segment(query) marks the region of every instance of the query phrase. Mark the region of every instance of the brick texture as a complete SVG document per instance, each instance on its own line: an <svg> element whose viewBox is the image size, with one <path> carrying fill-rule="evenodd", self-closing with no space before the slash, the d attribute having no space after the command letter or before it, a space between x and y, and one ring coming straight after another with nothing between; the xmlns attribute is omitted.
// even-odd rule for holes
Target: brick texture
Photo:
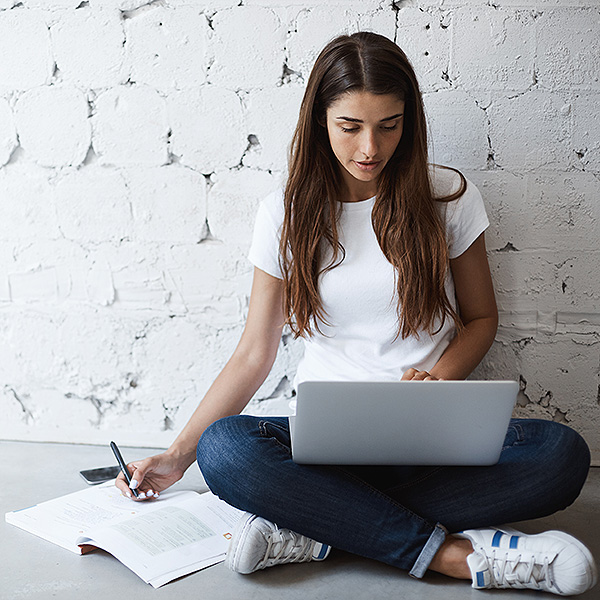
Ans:
<svg viewBox="0 0 600 600"><path fill-rule="evenodd" d="M0 347L0 438L104 443L109 433L127 444L169 445L235 347L247 312L252 269L246 257L258 202L285 179L288 148L308 74L322 45L339 33L370 29L396 40L411 59L419 76L430 124L433 160L460 168L481 190L492 222L485 239L501 312L497 340L473 377L517 380L522 384L516 414L552 419L572 425L585 436L600 463L600 119L600 10L595 0L359 0L204 0L0 0L0 333L4 342ZM256 413L286 413L301 345L284 333L276 363L248 409Z"/></svg>

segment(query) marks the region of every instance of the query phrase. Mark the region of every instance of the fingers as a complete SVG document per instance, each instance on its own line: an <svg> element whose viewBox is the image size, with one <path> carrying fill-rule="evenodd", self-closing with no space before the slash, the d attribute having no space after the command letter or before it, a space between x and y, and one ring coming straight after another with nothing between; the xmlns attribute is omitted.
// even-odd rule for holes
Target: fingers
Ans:
<svg viewBox="0 0 600 600"><path fill-rule="evenodd" d="M124 476L122 472L121 472L116 479L115 485L121 492L125 496L131 497L132 495Z"/></svg>
<svg viewBox="0 0 600 600"><path fill-rule="evenodd" d="M140 486L144 479L146 474L146 469L142 468L138 463L131 463L128 467L130 471L131 475L131 481L129 487L132 489L136 489Z"/></svg>
<svg viewBox="0 0 600 600"><path fill-rule="evenodd" d="M415 376L413 380L428 381L434 381L437 379L436 378L426 371L419 371Z"/></svg>
<svg viewBox="0 0 600 600"><path fill-rule="evenodd" d="M160 494L151 487L147 487L149 488L139 486L135 488L135 492L137 492L137 497L135 494L133 488L129 488L124 480L120 485L118 481L116 485L124 496L135 501L143 501L153 499L157 499Z"/></svg>
<svg viewBox="0 0 600 600"><path fill-rule="evenodd" d="M136 489L139 495L137 500L142 500L158 498L159 492L153 489L150 483L142 485L148 472L151 471L152 465L151 459L147 459L139 463L135 462L130 464L133 468L132 470L131 468L132 474L131 482L129 487L133 490Z"/></svg>
<svg viewBox="0 0 600 600"><path fill-rule="evenodd" d="M146 489L137 488L138 496L139 497L135 497L135 495L131 494L131 491L125 493L126 496L131 498L136 501L143 501L147 500L156 499L159 497L159 492L155 491L151 489L146 490Z"/></svg>
<svg viewBox="0 0 600 600"><path fill-rule="evenodd" d="M120 473L115 484L124 496L137 501L159 498L159 492L153 489L149 483L142 485L149 469L150 464L142 466L145 461L133 462L126 466L131 474L131 483L128 485L123 473ZM137 496L133 491L137 492Z"/></svg>
<svg viewBox="0 0 600 600"><path fill-rule="evenodd" d="M418 370L414 368L409 368L408 370L404 372L401 378L402 381L408 380L412 380L414 377L418 372Z"/></svg>
<svg viewBox="0 0 600 600"><path fill-rule="evenodd" d="M402 376L401 380L406 381L437 381L438 379L427 371L420 371L414 368L410 368Z"/></svg>

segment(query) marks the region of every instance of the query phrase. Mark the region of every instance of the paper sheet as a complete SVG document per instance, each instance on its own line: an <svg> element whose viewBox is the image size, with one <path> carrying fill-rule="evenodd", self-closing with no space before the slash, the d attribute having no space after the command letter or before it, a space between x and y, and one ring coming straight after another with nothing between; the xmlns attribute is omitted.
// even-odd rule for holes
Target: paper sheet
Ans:
<svg viewBox="0 0 600 600"><path fill-rule="evenodd" d="M103 549L112 554L146 581L157 587L173 579L224 560L233 527L242 513L208 492L201 494L190 491L168 492L161 495L160 499L142 502L134 502L126 498L110 482L21 510L6 513L7 522L76 553L82 554L80 546L89 544Z"/></svg>

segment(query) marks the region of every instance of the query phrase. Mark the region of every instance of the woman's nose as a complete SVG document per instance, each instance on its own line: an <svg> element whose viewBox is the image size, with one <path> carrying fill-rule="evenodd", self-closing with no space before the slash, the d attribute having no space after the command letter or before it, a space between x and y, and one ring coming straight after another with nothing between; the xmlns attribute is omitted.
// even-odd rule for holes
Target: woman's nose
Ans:
<svg viewBox="0 0 600 600"><path fill-rule="evenodd" d="M378 146L375 133L371 131L365 130L362 135L361 140L360 151L364 155L366 159L370 159L376 156L377 152L377 146Z"/></svg>

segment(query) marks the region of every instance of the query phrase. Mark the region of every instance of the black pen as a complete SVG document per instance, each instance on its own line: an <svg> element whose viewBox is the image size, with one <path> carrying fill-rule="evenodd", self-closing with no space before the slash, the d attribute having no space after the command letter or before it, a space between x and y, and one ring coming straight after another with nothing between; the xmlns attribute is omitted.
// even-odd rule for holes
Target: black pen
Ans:
<svg viewBox="0 0 600 600"><path fill-rule="evenodd" d="M110 446L124 475L126 480L129 486L131 483L131 476L128 469L118 448L114 441L110 441ZM136 489L132 489L132 492L137 499L139 497L139 493Z"/></svg>

